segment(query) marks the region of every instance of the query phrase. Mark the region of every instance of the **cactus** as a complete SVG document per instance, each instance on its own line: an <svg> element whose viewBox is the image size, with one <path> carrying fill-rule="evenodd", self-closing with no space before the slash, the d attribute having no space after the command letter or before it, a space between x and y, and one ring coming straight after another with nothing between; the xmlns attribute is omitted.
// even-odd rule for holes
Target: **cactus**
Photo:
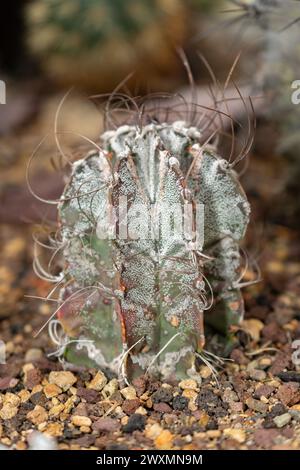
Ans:
<svg viewBox="0 0 300 470"><path fill-rule="evenodd" d="M56 82L63 85L84 87L94 92L109 91L128 74L135 70L137 80L147 76L152 87L163 82L163 75L177 67L173 49L175 45L183 45L187 31L184 22L178 21L179 18L186 18L186 10L181 1L167 2L167 6L163 0L84 0L35 0L28 5L27 14L29 47L34 56L38 58L44 71ZM78 68L79 61L82 66Z"/></svg>
<svg viewBox="0 0 300 470"><path fill-rule="evenodd" d="M183 46L194 33L193 18L216 5L216 1L196 0L120 0L34 0L27 6L28 45L34 56L38 58L44 70L56 81L67 86L74 85L83 86L95 92L112 90L113 86L134 70L137 78L147 82L145 89L165 86L166 75L169 79L166 85L169 90L170 80L174 79L174 70L180 70L174 52L176 47Z"/></svg>
<svg viewBox="0 0 300 470"><path fill-rule="evenodd" d="M243 301L241 293L241 271L240 242L244 236L248 222L250 207L231 164L217 154L215 147L204 142L202 130L182 121L158 124L155 120L152 124L123 125L114 130L106 131L101 137L101 146L73 164L71 174L58 206L59 218L60 245L63 251L64 266L60 281L64 281L56 320L51 321L49 327L50 335L58 345L57 355L72 363L112 370L126 381L144 373L157 375L165 379L180 379L186 377L196 377L199 360L205 352L204 313L208 309L206 318L229 337L231 325L238 324L243 314Z"/></svg>
<svg viewBox="0 0 300 470"><path fill-rule="evenodd" d="M258 46L260 63L254 76L254 86L262 91L268 99L266 109L266 117L277 124L280 134L278 149L279 154L287 156L291 167L292 178L299 178L300 172L299 148L300 144L299 131L300 107L292 102L292 83L300 78L299 53L300 29L300 2L291 0L254 0L244 1L234 2L241 7L243 21L250 27L250 39Z"/></svg>

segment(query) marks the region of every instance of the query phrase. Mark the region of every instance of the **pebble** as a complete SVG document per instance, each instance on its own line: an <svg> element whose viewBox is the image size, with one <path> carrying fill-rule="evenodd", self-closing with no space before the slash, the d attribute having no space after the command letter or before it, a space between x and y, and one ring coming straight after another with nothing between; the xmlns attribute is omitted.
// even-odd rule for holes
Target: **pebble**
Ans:
<svg viewBox="0 0 300 470"><path fill-rule="evenodd" d="M249 377L254 380L259 381L263 381L265 380L267 376L265 372L263 370L255 369L251 369L249 370L248 371Z"/></svg>
<svg viewBox="0 0 300 470"><path fill-rule="evenodd" d="M196 381L192 379L185 379L187 380L183 380L179 383L179 387L184 390L189 389L193 390L197 390L198 389L198 385Z"/></svg>
<svg viewBox="0 0 300 470"><path fill-rule="evenodd" d="M277 396L281 402L285 405L290 406L294 405L300 402L300 393L299 384L292 382L281 385L278 390L277 395Z"/></svg>
<svg viewBox="0 0 300 470"><path fill-rule="evenodd" d="M77 396L89 403L95 403L99 401L99 392L98 392L95 390L91 389L87 389L83 387L79 387L77 390Z"/></svg>
<svg viewBox="0 0 300 470"><path fill-rule="evenodd" d="M42 376L40 371L38 370L40 369L32 368L28 370L27 370L24 375L24 383L25 387L31 390L37 385L41 382Z"/></svg>
<svg viewBox="0 0 300 470"><path fill-rule="evenodd" d="M269 398L274 391L275 389L274 387L266 384L262 385L261 385L255 390L254 394L254 398L258 398L259 399L263 396L267 398Z"/></svg>
<svg viewBox="0 0 300 470"><path fill-rule="evenodd" d="M84 426L85 427L90 427L92 423L91 419L89 417L78 415L73 415L71 419L72 422L75 426L80 427Z"/></svg>
<svg viewBox="0 0 300 470"><path fill-rule="evenodd" d="M140 400L137 398L133 399L124 401L122 405L122 409L126 414L130 415L134 413L140 405Z"/></svg>
<svg viewBox="0 0 300 470"><path fill-rule="evenodd" d="M118 420L107 417L104 417L99 419L93 423L92 428L94 431L103 432L111 432L118 431L120 428L120 424Z"/></svg>
<svg viewBox="0 0 300 470"><path fill-rule="evenodd" d="M69 371L51 371L49 375L49 382L50 384L54 384L61 388L63 391L67 391L77 380L77 379L73 373Z"/></svg>
<svg viewBox="0 0 300 470"><path fill-rule="evenodd" d="M168 450L172 448L173 444L174 437L172 433L168 430L163 430L159 435L154 441L154 442L156 449L161 450Z"/></svg>
<svg viewBox="0 0 300 470"><path fill-rule="evenodd" d="M41 349L36 348L32 348L28 350L25 355L25 362L30 363L40 360L43 356L43 353Z"/></svg>
<svg viewBox="0 0 300 470"><path fill-rule="evenodd" d="M44 393L47 398L50 398L55 397L62 393L62 389L55 384L54 383L52 384L53 383L45 385L44 389Z"/></svg>
<svg viewBox="0 0 300 470"><path fill-rule="evenodd" d="M48 413L46 411L42 406L38 405L36 405L34 409L28 413L27 414L27 419L31 421L33 424L37 425L47 421L48 417Z"/></svg>
<svg viewBox="0 0 300 470"><path fill-rule="evenodd" d="M284 414L274 417L273 420L276 425L277 428L281 428L288 424L291 420L292 418L290 414L288 413L284 413Z"/></svg>
<svg viewBox="0 0 300 470"><path fill-rule="evenodd" d="M212 373L212 370L207 366L202 366L200 369L199 373L200 373L201 378L206 379L210 377L211 377Z"/></svg>
<svg viewBox="0 0 300 470"><path fill-rule="evenodd" d="M239 429L228 428L223 431L224 436L231 438L240 443L244 443L246 439L246 435L244 430L240 429Z"/></svg>
<svg viewBox="0 0 300 470"><path fill-rule="evenodd" d="M145 432L145 436L150 439L153 440L159 436L163 430L163 428L157 423L153 423L155 424L149 425L147 426Z"/></svg>
<svg viewBox="0 0 300 470"><path fill-rule="evenodd" d="M5 390L13 388L18 384L19 380L15 378L9 377L5 377L0 379L0 390L3 391L1 390L5 391Z"/></svg>
<svg viewBox="0 0 300 470"><path fill-rule="evenodd" d="M102 390L102 393L105 398L109 398L115 393L118 391L118 380L116 379L112 379L106 384Z"/></svg>
<svg viewBox="0 0 300 470"><path fill-rule="evenodd" d="M134 387L130 386L129 386L120 390L120 392L126 400L132 400L137 398L136 391Z"/></svg>
<svg viewBox="0 0 300 470"><path fill-rule="evenodd" d="M160 387L157 391L153 393L151 397L151 401L154 403L164 402L168 403L172 401L173 397L172 391L168 388L164 387Z"/></svg>
<svg viewBox="0 0 300 470"><path fill-rule="evenodd" d="M45 429L44 429L43 433L49 436L53 437L57 437L62 436L64 427L64 423L54 422L53 423L49 423Z"/></svg>
<svg viewBox="0 0 300 470"><path fill-rule="evenodd" d="M247 319L242 322L242 326L250 335L253 340L257 342L259 341L261 332L264 327L264 325L260 320L256 319Z"/></svg>
<svg viewBox="0 0 300 470"><path fill-rule="evenodd" d="M18 406L19 406L21 400L20 400L19 396L16 395L10 392L8 392L4 395L3 399L3 403L6 404L10 404L17 407Z"/></svg>
<svg viewBox="0 0 300 470"><path fill-rule="evenodd" d="M105 375L100 371L98 371L93 379L87 384L87 388L92 389L97 391L101 391L107 383L107 379Z"/></svg>
<svg viewBox="0 0 300 470"><path fill-rule="evenodd" d="M175 410L182 411L187 408L188 404L188 399L185 397L178 395L173 398L173 403L172 401L173 409Z"/></svg>
<svg viewBox="0 0 300 470"><path fill-rule="evenodd" d="M140 406L140 407L136 409L135 413L138 413L146 416L147 415L147 411L144 407Z"/></svg>
<svg viewBox="0 0 300 470"><path fill-rule="evenodd" d="M136 413L138 414L135 414L131 415L127 422L128 423L123 426L123 431L127 433L131 433L136 430L143 431L145 427L146 421L146 416Z"/></svg>
<svg viewBox="0 0 300 470"><path fill-rule="evenodd" d="M221 431L219 430L208 430L206 433L206 434L209 438L213 439L217 438L221 436Z"/></svg>
<svg viewBox="0 0 300 470"><path fill-rule="evenodd" d="M258 400L252 398L248 398L246 401L246 405L251 409L258 412L262 413L266 413L268 410L268 405Z"/></svg>
<svg viewBox="0 0 300 470"><path fill-rule="evenodd" d="M231 390L228 388L227 388L222 395L222 397L223 401L228 403L233 402L237 402L239 400L238 397L238 396L235 391Z"/></svg>
<svg viewBox="0 0 300 470"><path fill-rule="evenodd" d="M14 417L18 412L18 407L8 402L4 404L0 411L0 417L4 420L10 419Z"/></svg>
<svg viewBox="0 0 300 470"><path fill-rule="evenodd" d="M172 412L172 408L166 403L156 403L158 404L154 404L154 410L161 413L170 413Z"/></svg>

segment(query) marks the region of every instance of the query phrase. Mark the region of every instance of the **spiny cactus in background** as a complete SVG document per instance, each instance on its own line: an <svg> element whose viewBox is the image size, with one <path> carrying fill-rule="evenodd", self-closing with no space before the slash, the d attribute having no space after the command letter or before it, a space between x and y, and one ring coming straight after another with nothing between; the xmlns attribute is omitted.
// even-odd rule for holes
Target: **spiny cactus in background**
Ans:
<svg viewBox="0 0 300 470"><path fill-rule="evenodd" d="M300 2L293 0L245 0L230 2L240 6L241 15L240 19L250 33L246 39L257 45L260 55L260 62L254 85L264 93L267 98L266 115L269 120L276 123L280 132L278 152L289 157L291 165L291 174L295 175L296 169L298 179L300 175L300 160L299 156L300 142L299 126L300 118L300 105L295 105L292 101L292 83L300 78L300 63L299 59L300 47Z"/></svg>
<svg viewBox="0 0 300 470"><path fill-rule="evenodd" d="M208 310L206 317L230 338L230 325L238 324L243 315L242 280L240 245L247 227L250 207L231 164L218 155L214 146L207 144L207 124L196 128L187 121L157 121L157 116L149 125L149 114L143 111L148 122L144 122L142 108L136 124L123 125L103 133L99 147L72 165L72 170L59 204L59 243L64 259L64 267L58 282L64 282L56 318L50 322L49 330L52 338L58 345L57 355L72 363L110 369L126 381L143 373L158 375L167 380L195 376L200 357L205 361L209 357L205 351L204 312Z"/></svg>
<svg viewBox="0 0 300 470"><path fill-rule="evenodd" d="M43 67L50 76L64 85L77 85L87 87L95 91L111 91L118 82L134 70L136 79L146 80L151 89L161 89L167 76L169 90L170 81L174 79L174 70L179 70L174 51L175 47L181 47L193 33L192 22L195 14L201 14L203 5L208 10L208 0L178 0L172 1L164 0L35 0L28 5L27 14L29 47L36 57L40 59ZM210 7L216 5L216 2L209 2Z"/></svg>

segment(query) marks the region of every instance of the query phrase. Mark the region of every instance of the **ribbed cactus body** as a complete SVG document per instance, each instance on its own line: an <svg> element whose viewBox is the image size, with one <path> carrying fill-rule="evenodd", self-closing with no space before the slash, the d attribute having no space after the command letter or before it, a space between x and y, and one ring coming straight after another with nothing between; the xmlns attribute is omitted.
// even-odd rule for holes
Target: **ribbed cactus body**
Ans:
<svg viewBox="0 0 300 470"><path fill-rule="evenodd" d="M60 229L65 262L64 273L66 284L61 293L62 305L57 316L71 342L66 348L66 357L68 361L107 367L131 378L145 372L158 374L165 378L180 378L194 375L196 371L196 355L204 346L204 312L217 325L223 328L238 323L243 313L243 303L239 287L240 271L239 244L245 233L249 216L249 205L234 172L226 161L220 158L212 147L201 147L201 131L182 122L170 124L139 126L123 126L102 136L101 152L93 152L73 165L72 174L63 194L59 208Z"/></svg>

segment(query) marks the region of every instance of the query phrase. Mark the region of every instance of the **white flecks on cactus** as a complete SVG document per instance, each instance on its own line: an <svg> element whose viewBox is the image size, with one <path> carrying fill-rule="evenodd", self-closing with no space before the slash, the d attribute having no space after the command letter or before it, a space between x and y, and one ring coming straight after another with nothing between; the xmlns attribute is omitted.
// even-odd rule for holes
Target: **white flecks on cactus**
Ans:
<svg viewBox="0 0 300 470"><path fill-rule="evenodd" d="M238 322L244 310L238 284L241 274L239 244L245 233L250 211L246 197L233 170L219 157L212 146L201 147L201 131L179 120L171 124L150 124L143 127L125 125L101 136L102 152L90 154L75 164L59 206L60 229L63 245L65 286L62 291L58 319L69 339L62 351L68 361L111 368L124 378L136 376L140 373L156 373L166 378L171 376L182 378L196 372L196 353L204 347L204 311L209 309L226 312L227 323ZM204 234L198 240L199 230ZM196 210L199 205L205 210Z"/></svg>

